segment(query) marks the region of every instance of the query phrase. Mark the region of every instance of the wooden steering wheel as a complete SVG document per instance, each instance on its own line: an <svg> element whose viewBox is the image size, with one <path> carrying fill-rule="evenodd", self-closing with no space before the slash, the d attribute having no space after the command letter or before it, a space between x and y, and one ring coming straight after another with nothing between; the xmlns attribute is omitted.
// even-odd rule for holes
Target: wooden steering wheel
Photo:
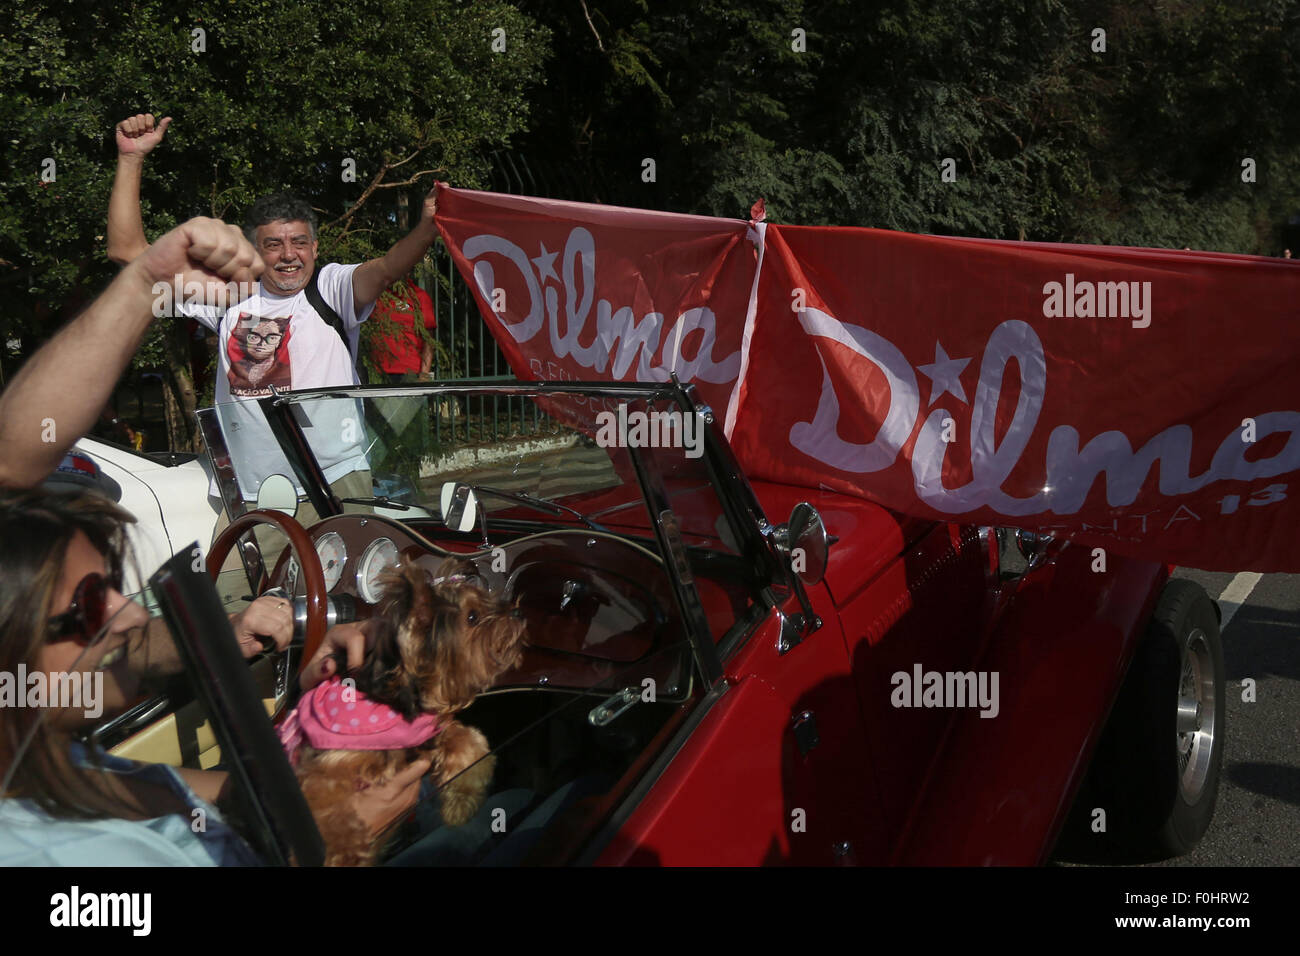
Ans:
<svg viewBox="0 0 1300 956"><path fill-rule="evenodd" d="M303 649L298 668L298 674L307 661L311 660L323 641L328 628L328 600L323 569L318 555L306 530L292 517L279 511L267 510L253 510L234 520L215 541L209 551L206 563L207 571L215 582L237 540L256 525L267 524L277 527L287 536L301 573L306 595L306 619Z"/></svg>

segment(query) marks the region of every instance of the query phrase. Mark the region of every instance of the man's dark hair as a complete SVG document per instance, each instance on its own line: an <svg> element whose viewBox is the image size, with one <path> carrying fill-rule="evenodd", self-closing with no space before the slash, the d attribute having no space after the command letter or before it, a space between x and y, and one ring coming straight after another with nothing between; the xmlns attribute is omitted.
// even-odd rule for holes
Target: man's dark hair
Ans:
<svg viewBox="0 0 1300 956"><path fill-rule="evenodd" d="M257 227L276 221L305 221L309 226L312 240L317 238L317 216L308 203L288 193L277 193L264 196L258 199L249 210L244 219L243 230L248 241L254 245Z"/></svg>

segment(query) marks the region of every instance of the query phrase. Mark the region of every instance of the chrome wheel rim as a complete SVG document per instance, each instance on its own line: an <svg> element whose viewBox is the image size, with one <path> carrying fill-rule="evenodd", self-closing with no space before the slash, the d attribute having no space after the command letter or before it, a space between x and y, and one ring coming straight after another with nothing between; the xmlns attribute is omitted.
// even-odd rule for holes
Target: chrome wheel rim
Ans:
<svg viewBox="0 0 1300 956"><path fill-rule="evenodd" d="M1181 669L1176 718L1176 741L1181 793L1186 803L1194 803L1200 796L1209 777L1211 760L1214 748L1216 706L1214 665L1204 631L1198 628L1192 631L1182 651Z"/></svg>

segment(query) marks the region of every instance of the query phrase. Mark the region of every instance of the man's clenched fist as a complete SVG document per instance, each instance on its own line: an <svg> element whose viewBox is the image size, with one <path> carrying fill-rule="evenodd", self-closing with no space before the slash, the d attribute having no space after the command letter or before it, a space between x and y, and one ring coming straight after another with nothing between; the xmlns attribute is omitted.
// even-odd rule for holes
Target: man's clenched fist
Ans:
<svg viewBox="0 0 1300 956"><path fill-rule="evenodd" d="M119 154L142 157L153 149L163 138L166 129L171 121L171 117L164 117L155 128L155 119L153 113L136 115L119 122L116 127L116 141Z"/></svg>
<svg viewBox="0 0 1300 956"><path fill-rule="evenodd" d="M204 288L203 302L208 305L228 307L233 304L232 295L246 296L251 293L251 286L265 269L263 261L238 228L215 219L199 217L182 224L157 240L132 264L151 287L157 282L178 283L187 290L194 282Z"/></svg>

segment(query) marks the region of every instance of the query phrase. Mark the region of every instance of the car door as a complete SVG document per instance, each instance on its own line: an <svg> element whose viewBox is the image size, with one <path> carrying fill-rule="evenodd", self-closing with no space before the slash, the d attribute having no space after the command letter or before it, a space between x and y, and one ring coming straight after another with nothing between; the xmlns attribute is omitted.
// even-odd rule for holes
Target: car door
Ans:
<svg viewBox="0 0 1300 956"><path fill-rule="evenodd" d="M873 759L872 774L880 782L877 814L890 833L902 837L913 808L935 768L935 760L954 717L953 700L924 694L927 685L933 689L933 675L942 675L945 688L956 685L956 675L973 675L980 655L989 592L986 587L988 554L975 528L948 524L910 523L905 527L903 549L854 595L837 595L852 674ZM963 691L970 685L962 678Z"/></svg>
<svg viewBox="0 0 1300 956"><path fill-rule="evenodd" d="M798 599L752 581L745 611L736 612L734 629L712 628L724 672L650 775L641 797L597 860L606 864L719 865L797 864L808 865L883 861L886 851L885 831L877 824L879 799L857 701L851 665L835 609L825 586L809 588L813 608L823 624L798 640L792 639L791 618L801 610ZM708 577L696 569L698 591L709 591Z"/></svg>

